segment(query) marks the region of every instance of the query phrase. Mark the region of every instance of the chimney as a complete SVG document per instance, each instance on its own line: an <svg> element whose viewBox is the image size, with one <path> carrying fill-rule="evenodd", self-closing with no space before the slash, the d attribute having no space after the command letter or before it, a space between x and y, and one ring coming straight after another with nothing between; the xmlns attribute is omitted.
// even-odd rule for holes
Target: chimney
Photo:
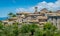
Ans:
<svg viewBox="0 0 60 36"><path fill-rule="evenodd" d="M35 7L35 12L37 12L38 8L39 7Z"/></svg>

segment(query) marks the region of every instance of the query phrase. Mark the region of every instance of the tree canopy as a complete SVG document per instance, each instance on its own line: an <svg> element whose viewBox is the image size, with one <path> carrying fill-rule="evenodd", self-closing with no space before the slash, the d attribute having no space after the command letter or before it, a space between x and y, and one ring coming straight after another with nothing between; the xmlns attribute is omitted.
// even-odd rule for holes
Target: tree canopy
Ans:
<svg viewBox="0 0 60 36"><path fill-rule="evenodd" d="M41 26L38 26L38 25L34 23L35 24L27 24L17 25L20 23L15 23L11 25L7 24L8 26L2 24L4 23L0 23L0 36L60 36L60 31L58 30L57 29L55 26L50 23L48 23L44 24L43 29L42 31L39 27Z"/></svg>

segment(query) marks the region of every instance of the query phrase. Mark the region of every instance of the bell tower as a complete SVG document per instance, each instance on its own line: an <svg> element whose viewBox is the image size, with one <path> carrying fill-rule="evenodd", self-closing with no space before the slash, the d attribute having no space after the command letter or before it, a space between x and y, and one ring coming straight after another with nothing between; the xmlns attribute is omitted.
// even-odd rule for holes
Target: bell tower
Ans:
<svg viewBox="0 0 60 36"><path fill-rule="evenodd" d="M37 11L38 9L38 7L35 7L35 12L39 12Z"/></svg>

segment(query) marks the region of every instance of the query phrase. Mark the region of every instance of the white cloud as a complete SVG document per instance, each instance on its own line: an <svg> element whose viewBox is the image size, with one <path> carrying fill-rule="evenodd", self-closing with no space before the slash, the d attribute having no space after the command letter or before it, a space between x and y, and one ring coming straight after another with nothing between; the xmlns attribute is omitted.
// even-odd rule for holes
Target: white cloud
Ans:
<svg viewBox="0 0 60 36"><path fill-rule="evenodd" d="M27 11L27 9L23 8L18 8L17 10L18 12L21 11L19 12L23 11Z"/></svg>
<svg viewBox="0 0 60 36"><path fill-rule="evenodd" d="M20 12L26 11L33 12L34 11L34 7L37 6L38 7L38 11L39 11L44 8L47 8L48 10L57 11L55 10L60 10L60 0L57 0L57 1L53 3L54 2L48 2L48 3L45 1L41 2L36 5L32 7L26 8L28 9L24 8L17 8L17 11L19 12L22 11Z"/></svg>

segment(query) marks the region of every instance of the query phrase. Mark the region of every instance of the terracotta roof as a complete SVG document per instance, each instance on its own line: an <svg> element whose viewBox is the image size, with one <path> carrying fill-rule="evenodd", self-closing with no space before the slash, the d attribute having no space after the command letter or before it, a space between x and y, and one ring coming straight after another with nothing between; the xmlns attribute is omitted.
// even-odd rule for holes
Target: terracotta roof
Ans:
<svg viewBox="0 0 60 36"><path fill-rule="evenodd" d="M60 13L46 13L50 16L60 16Z"/></svg>
<svg viewBox="0 0 60 36"><path fill-rule="evenodd" d="M56 14L58 13L47 13L48 16L58 16Z"/></svg>
<svg viewBox="0 0 60 36"><path fill-rule="evenodd" d="M40 24L44 24L48 22L39 22Z"/></svg>
<svg viewBox="0 0 60 36"><path fill-rule="evenodd" d="M25 18L25 15L21 15L20 17Z"/></svg>
<svg viewBox="0 0 60 36"><path fill-rule="evenodd" d="M28 22L38 22L38 20L28 20Z"/></svg>
<svg viewBox="0 0 60 36"><path fill-rule="evenodd" d="M39 13L48 13L43 11L42 11Z"/></svg>
<svg viewBox="0 0 60 36"><path fill-rule="evenodd" d="M54 12L52 13L46 13L49 14L56 14Z"/></svg>
<svg viewBox="0 0 60 36"><path fill-rule="evenodd" d="M41 13L45 13L50 12L45 8L44 7L41 11Z"/></svg>
<svg viewBox="0 0 60 36"><path fill-rule="evenodd" d="M3 20L5 21L1 21L4 22L10 22L7 20Z"/></svg>
<svg viewBox="0 0 60 36"><path fill-rule="evenodd" d="M38 16L37 19L47 19L47 17L45 16Z"/></svg>
<svg viewBox="0 0 60 36"><path fill-rule="evenodd" d="M56 13L56 16L60 16L60 13Z"/></svg>
<svg viewBox="0 0 60 36"><path fill-rule="evenodd" d="M19 19L16 17L12 17L7 20L12 21Z"/></svg>
<svg viewBox="0 0 60 36"><path fill-rule="evenodd" d="M39 14L28 14L32 16L33 15L41 15Z"/></svg>

